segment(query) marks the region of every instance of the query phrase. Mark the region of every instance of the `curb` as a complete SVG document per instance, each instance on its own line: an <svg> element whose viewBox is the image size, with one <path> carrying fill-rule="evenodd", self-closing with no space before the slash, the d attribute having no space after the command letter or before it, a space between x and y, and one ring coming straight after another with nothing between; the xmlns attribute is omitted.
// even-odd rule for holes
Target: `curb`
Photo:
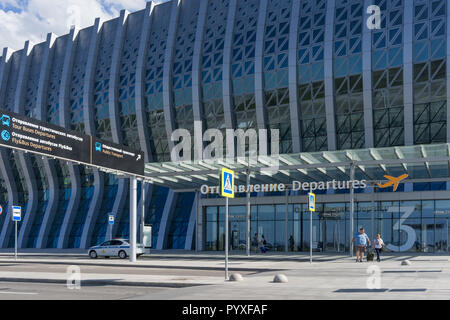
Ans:
<svg viewBox="0 0 450 320"><path fill-rule="evenodd" d="M137 282L123 281L117 282L114 280L80 280L81 287L86 286L118 286L141 287L154 287L177 288L183 288L199 286L206 286L211 284L191 283L190 284L184 283L172 283L150 282ZM67 280L59 279L43 279L11 278L0 278L0 282L6 282L29 283L57 284L67 284Z"/></svg>

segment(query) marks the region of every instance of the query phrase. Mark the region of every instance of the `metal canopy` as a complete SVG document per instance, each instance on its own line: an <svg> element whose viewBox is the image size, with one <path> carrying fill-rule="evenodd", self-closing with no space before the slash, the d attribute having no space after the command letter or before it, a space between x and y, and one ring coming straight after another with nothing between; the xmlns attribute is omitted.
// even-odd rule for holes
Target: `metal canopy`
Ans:
<svg viewBox="0 0 450 320"><path fill-rule="evenodd" d="M450 144L439 144L364 149L341 151L327 151L310 153L284 154L272 159L279 159L279 169L275 172L266 172L271 166L270 157L258 157L258 161L252 159L249 164L247 159L190 161L186 162L148 163L145 167L146 181L153 184L167 187L179 192L199 190L202 185L215 186L219 185L220 170L224 167L234 170L236 174L236 185L246 185L247 172L251 172L251 184L278 183L290 184L295 180L303 182L336 180L341 181L350 180L350 167L355 166L355 179L376 182L386 181L385 175L397 177L405 173L410 176L403 182L431 182L450 181Z"/></svg>

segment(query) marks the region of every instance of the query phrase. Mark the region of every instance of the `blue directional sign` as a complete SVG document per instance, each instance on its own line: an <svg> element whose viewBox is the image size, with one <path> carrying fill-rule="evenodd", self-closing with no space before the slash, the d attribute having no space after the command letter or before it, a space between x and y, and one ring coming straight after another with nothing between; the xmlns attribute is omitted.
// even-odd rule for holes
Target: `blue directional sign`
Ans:
<svg viewBox="0 0 450 320"><path fill-rule="evenodd" d="M13 206L12 209L13 214L12 219L13 221L17 221L17 222L21 221L21 207L19 206Z"/></svg>
<svg viewBox="0 0 450 320"><path fill-rule="evenodd" d="M309 198L309 211L314 212L315 212L315 195L314 193L310 193L308 194Z"/></svg>
<svg viewBox="0 0 450 320"><path fill-rule="evenodd" d="M234 171L223 168L222 170L221 181L221 194L223 197L234 198Z"/></svg>

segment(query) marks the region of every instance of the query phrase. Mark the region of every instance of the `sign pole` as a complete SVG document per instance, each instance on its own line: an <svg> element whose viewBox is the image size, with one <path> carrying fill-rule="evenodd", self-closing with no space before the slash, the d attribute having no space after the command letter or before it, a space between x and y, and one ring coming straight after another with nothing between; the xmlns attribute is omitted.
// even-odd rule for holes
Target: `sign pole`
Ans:
<svg viewBox="0 0 450 320"><path fill-rule="evenodd" d="M136 246L137 226L136 222L137 220L137 181L136 177L131 177L130 180L130 262L136 262Z"/></svg>
<svg viewBox="0 0 450 320"><path fill-rule="evenodd" d="M353 184L355 172L355 168L353 164L352 164L350 168L350 181L351 179L350 188L350 233L349 231L350 239L350 243L349 247L350 253L350 257L353 257L353 244L352 239L353 241L354 223L354 191Z"/></svg>
<svg viewBox="0 0 450 320"><path fill-rule="evenodd" d="M17 246L17 221L15 221L15 260L17 260L17 249L18 251Z"/></svg>
<svg viewBox="0 0 450 320"><path fill-rule="evenodd" d="M15 223L15 255L15 260L17 260L17 253L18 249L17 238L17 228L18 230L17 223L19 221L21 221L21 207L19 206L12 206L12 219Z"/></svg>
<svg viewBox="0 0 450 320"><path fill-rule="evenodd" d="M249 188L250 182L250 171L251 170L247 169L247 195L246 199L247 203L247 248L247 256L250 256L251 246L251 241L250 226L251 222L250 221L251 217L250 194Z"/></svg>
<svg viewBox="0 0 450 320"><path fill-rule="evenodd" d="M229 244L228 246L229 240L229 229L228 225L229 221L229 198L234 198L235 194L234 187L234 171L223 168L222 171L220 180L221 182L221 195L226 198L225 226L225 280L227 281L229 280L228 273L228 264Z"/></svg>
<svg viewBox="0 0 450 320"><path fill-rule="evenodd" d="M141 215L140 234L140 243L143 243L145 220L145 206L146 202L145 191L145 183L143 180L141 183Z"/></svg>
<svg viewBox="0 0 450 320"><path fill-rule="evenodd" d="M114 216L112 212L109 215L108 221L109 235L109 239L112 240L112 234L114 222Z"/></svg>
<svg viewBox="0 0 450 320"><path fill-rule="evenodd" d="M312 239L313 241L312 232L313 221L312 217L313 213L314 212L310 211L310 264L312 264Z"/></svg>
<svg viewBox="0 0 450 320"><path fill-rule="evenodd" d="M310 264L312 264L312 253L313 241L312 232L313 230L312 225L313 227L312 220L312 216L314 211L315 213L315 194L311 192L311 193L308 194L308 203L310 214Z"/></svg>
<svg viewBox="0 0 450 320"><path fill-rule="evenodd" d="M229 279L228 274L228 243L229 239L228 234L229 230L228 226L229 214L229 200L227 196L226 199L226 203L225 222L225 280L227 280Z"/></svg>

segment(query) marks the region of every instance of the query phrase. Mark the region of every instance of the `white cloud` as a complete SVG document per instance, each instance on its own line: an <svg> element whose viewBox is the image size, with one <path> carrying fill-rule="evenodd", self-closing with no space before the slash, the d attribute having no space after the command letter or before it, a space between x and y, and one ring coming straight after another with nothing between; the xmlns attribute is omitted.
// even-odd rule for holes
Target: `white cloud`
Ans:
<svg viewBox="0 0 450 320"><path fill-rule="evenodd" d="M24 42L29 39L35 44L45 41L47 33L52 32L59 36L63 35L68 33L71 25L75 25L80 28L84 28L93 24L96 17L108 20L118 16L121 9L126 9L131 12L144 9L146 4L146 0L30 0L26 1L22 0L0 0L0 8L14 8L11 10L0 10L0 47L10 47L16 50L23 48ZM163 2L160 0L154 2Z"/></svg>

